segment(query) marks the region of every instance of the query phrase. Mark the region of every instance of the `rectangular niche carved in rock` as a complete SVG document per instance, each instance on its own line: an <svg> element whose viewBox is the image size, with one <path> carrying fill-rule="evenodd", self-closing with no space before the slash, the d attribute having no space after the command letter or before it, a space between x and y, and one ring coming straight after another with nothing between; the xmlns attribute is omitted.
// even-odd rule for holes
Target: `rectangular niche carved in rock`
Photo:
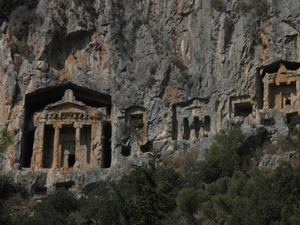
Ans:
<svg viewBox="0 0 300 225"><path fill-rule="evenodd" d="M45 125L44 128L44 143L43 160L43 167L46 168L50 168L52 167L53 159L53 152L54 134L54 130L53 125Z"/></svg>
<svg viewBox="0 0 300 225"><path fill-rule="evenodd" d="M252 104L249 102L242 102L240 103L235 103L234 106L234 116L246 117L250 114L252 113Z"/></svg>
<svg viewBox="0 0 300 225"><path fill-rule="evenodd" d="M60 149L59 147L60 153L60 167L68 168L69 167L73 167L73 166L75 163L75 152L76 148L75 135L75 128L72 126L74 125L63 125L60 131Z"/></svg>
<svg viewBox="0 0 300 225"><path fill-rule="evenodd" d="M296 82L292 82L289 84L283 83L285 84L280 84L279 86L271 84L269 86L269 108L273 108L278 107L276 108L282 109L288 106L292 106L294 102L296 99Z"/></svg>

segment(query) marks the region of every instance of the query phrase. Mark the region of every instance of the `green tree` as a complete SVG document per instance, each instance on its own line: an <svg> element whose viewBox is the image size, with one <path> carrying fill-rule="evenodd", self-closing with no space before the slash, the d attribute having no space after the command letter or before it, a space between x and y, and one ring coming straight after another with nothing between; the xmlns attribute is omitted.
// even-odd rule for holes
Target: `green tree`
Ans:
<svg viewBox="0 0 300 225"><path fill-rule="evenodd" d="M34 207L34 212L33 216L29 216L25 214L19 214L13 218L14 224L19 225L38 225L42 224L47 225L51 225L55 224L59 225L72 224L73 220L69 218L70 213L75 212L79 207L78 202L75 198L72 193L62 188L56 191L52 194L45 198L39 203Z"/></svg>
<svg viewBox="0 0 300 225"><path fill-rule="evenodd" d="M244 136L241 130L237 128L234 128L227 133L219 135L206 153L205 156L205 161L201 162L199 170L200 175L205 183L210 183L222 177L228 176L230 177L234 171L239 170L241 162L241 160L238 154L238 149L239 145L243 142Z"/></svg>
<svg viewBox="0 0 300 225"><path fill-rule="evenodd" d="M200 207L199 190L195 190L194 188L184 188L180 191L179 192L177 198L177 204L182 213L186 216L190 224L197 224L197 221L195 217L194 216L198 211Z"/></svg>
<svg viewBox="0 0 300 225"><path fill-rule="evenodd" d="M157 151L149 152L149 162L142 166L134 165L129 173L122 176L119 180L102 182L99 187L89 194L85 202L83 207L80 211L80 216L84 222L93 221L101 224L116 225L118 224L151 225L161 224L162 219L167 218L176 207L176 199L177 193L181 184L180 174L175 171L174 168L164 168L158 165L160 161L160 155Z"/></svg>
<svg viewBox="0 0 300 225"><path fill-rule="evenodd" d="M13 141L13 137L10 131L6 128L2 128L0 131L0 153L3 153L6 149Z"/></svg>

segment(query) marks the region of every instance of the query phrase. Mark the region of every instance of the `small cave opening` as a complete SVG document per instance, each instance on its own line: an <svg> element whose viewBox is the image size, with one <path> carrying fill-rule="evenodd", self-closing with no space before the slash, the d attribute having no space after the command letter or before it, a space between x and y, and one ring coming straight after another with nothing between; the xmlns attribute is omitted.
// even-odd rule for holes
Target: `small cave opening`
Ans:
<svg viewBox="0 0 300 225"><path fill-rule="evenodd" d="M73 181L69 181L67 182L60 182L55 184L56 189L63 188L65 188L66 190L70 190L68 189L75 185L75 182Z"/></svg>
<svg viewBox="0 0 300 225"><path fill-rule="evenodd" d="M141 152L143 152L144 153L149 152L153 150L153 141L148 141L145 145L141 145L140 148Z"/></svg>
<svg viewBox="0 0 300 225"><path fill-rule="evenodd" d="M46 195L47 193L47 187L35 187L34 190L34 194L39 195Z"/></svg>
<svg viewBox="0 0 300 225"><path fill-rule="evenodd" d="M234 106L234 116L246 117L250 114L252 113L252 104L248 102L244 102L242 103L235 103Z"/></svg>
<svg viewBox="0 0 300 225"><path fill-rule="evenodd" d="M293 113L288 113L286 114L286 118L287 124L290 124L291 121L293 117L294 117L298 115L298 112L291 112Z"/></svg>
<svg viewBox="0 0 300 225"><path fill-rule="evenodd" d="M130 117L130 123L132 127L132 128L140 130L144 128L143 115L144 114L131 114Z"/></svg>
<svg viewBox="0 0 300 225"><path fill-rule="evenodd" d="M30 93L25 96L25 102L24 125L22 134L21 149L20 166L25 168L30 167L31 159L33 152L34 138L35 134L35 130L33 122L33 118L35 113L41 111L48 105L59 101L63 99L64 94L67 89L71 89L73 92L76 100L84 103L85 105L96 108L105 107L107 111L107 115L111 115L111 108L112 104L111 100L111 96L106 94L102 93L70 83L68 83L58 86L45 88L37 90L34 92ZM44 145L46 152L44 155L43 167L47 168L51 168L52 160L51 151L49 146L53 145L52 137L53 133L52 128L48 127L45 127L46 136L45 143L48 143ZM69 159L72 165L72 156ZM87 148L89 148L89 144L87 144ZM90 156L86 159L89 160ZM107 138L110 140L111 137ZM89 135L88 133L85 135ZM69 154L72 155L76 154Z"/></svg>
<svg viewBox="0 0 300 225"><path fill-rule="evenodd" d="M103 142L103 147L101 161L101 167L104 168L109 168L111 165L111 136L112 130L111 125L110 123L106 123L104 124L103 125L103 139L102 144Z"/></svg>
<svg viewBox="0 0 300 225"><path fill-rule="evenodd" d="M124 156L126 156L126 157L131 155L131 146L127 145L129 146L122 146L121 154Z"/></svg>
<svg viewBox="0 0 300 225"><path fill-rule="evenodd" d="M265 118L267 119L262 119L261 122L262 125L266 126L270 126L275 125L275 121L274 118Z"/></svg>

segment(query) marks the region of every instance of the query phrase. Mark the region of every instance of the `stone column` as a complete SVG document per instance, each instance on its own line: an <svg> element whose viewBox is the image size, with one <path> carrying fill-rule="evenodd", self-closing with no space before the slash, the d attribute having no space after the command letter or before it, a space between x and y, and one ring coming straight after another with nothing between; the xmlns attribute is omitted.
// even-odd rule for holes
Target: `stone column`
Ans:
<svg viewBox="0 0 300 225"><path fill-rule="evenodd" d="M53 155L53 163L52 168L58 168L60 164L59 159L60 158L59 155L59 140L61 124L59 123L55 123L53 126L55 130L54 137Z"/></svg>
<svg viewBox="0 0 300 225"><path fill-rule="evenodd" d="M68 164L70 152L68 150L64 150L64 159L63 166L64 168L68 168L69 166L69 164Z"/></svg>
<svg viewBox="0 0 300 225"><path fill-rule="evenodd" d="M91 149L88 149L89 152L90 150L90 165L91 167L95 167L97 163L97 157L100 156L102 149L102 124L99 120L99 122L92 122L91 127Z"/></svg>
<svg viewBox="0 0 300 225"><path fill-rule="evenodd" d="M42 168L43 166L43 160L44 136L44 124L43 122L39 122L37 127L35 131L35 135L33 148L33 152L30 166L33 168Z"/></svg>

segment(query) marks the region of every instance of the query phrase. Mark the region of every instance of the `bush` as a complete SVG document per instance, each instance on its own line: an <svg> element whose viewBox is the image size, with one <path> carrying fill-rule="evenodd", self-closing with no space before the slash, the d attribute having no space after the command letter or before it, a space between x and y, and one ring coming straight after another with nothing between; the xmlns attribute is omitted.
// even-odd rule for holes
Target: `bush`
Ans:
<svg viewBox="0 0 300 225"><path fill-rule="evenodd" d="M151 63L148 69L150 74L153 75L156 73L157 65L156 63L152 63L152 65Z"/></svg>
<svg viewBox="0 0 300 225"><path fill-rule="evenodd" d="M13 140L13 137L10 131L6 128L2 128L0 131L0 153L3 153L10 144L12 144Z"/></svg>

